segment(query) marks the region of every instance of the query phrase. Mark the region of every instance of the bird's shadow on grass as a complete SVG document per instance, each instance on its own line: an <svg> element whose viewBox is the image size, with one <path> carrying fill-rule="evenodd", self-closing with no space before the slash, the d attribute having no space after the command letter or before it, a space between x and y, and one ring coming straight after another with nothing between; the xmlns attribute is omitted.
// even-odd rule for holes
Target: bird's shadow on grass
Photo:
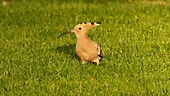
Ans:
<svg viewBox="0 0 170 96"><path fill-rule="evenodd" d="M56 48L55 49L56 53L66 54L67 55L71 55L69 56L73 59L76 59L80 61L80 60L76 54L75 51L75 44L68 44L70 45L67 44L65 45L61 45ZM67 58L67 57L66 56L66 58Z"/></svg>

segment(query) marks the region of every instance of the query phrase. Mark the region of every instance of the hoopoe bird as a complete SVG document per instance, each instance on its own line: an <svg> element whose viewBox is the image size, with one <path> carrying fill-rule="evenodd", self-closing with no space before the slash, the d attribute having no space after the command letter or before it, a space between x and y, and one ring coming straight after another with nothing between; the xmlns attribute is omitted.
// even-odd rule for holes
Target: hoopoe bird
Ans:
<svg viewBox="0 0 170 96"><path fill-rule="evenodd" d="M77 38L76 49L75 51L78 56L82 61L83 63L88 62L92 62L97 63L97 66L102 59L103 57L102 51L99 46L96 42L88 38L88 33L89 29L90 29L101 24L102 23L96 22L98 23L81 23L74 27L75 28L64 33L59 36L58 37L58 38L64 35L65 34L72 32L74 32L75 33Z"/></svg>
<svg viewBox="0 0 170 96"><path fill-rule="evenodd" d="M7 4L7 0L3 0L2 3L3 6L6 6Z"/></svg>

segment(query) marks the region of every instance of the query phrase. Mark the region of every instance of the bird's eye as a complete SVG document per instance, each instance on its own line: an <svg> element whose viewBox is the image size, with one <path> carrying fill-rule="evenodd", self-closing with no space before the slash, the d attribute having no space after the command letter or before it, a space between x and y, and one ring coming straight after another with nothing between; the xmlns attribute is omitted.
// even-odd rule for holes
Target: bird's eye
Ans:
<svg viewBox="0 0 170 96"><path fill-rule="evenodd" d="M79 30L83 29L81 28L80 26Z"/></svg>

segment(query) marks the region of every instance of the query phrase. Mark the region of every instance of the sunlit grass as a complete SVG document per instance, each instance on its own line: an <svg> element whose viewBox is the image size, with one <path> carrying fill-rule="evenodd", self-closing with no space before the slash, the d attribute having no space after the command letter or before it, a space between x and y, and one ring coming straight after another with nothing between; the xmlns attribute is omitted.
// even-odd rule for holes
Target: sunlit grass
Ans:
<svg viewBox="0 0 170 96"><path fill-rule="evenodd" d="M128 3L118 3L110 2L102 4L100 3L68 3L48 2L44 3L28 2L12 2L5 6L0 5L0 94L3 95L76 95L136 95L168 95L169 89L169 56L170 46L169 42L170 32L170 3L161 4L141 3L130 4ZM57 39L60 34L72 28L80 22L101 22L101 25L89 31L89 37L100 44L104 57L100 65L98 66L92 63L82 64L79 58L76 56L75 51L76 37L74 33L69 34Z"/></svg>

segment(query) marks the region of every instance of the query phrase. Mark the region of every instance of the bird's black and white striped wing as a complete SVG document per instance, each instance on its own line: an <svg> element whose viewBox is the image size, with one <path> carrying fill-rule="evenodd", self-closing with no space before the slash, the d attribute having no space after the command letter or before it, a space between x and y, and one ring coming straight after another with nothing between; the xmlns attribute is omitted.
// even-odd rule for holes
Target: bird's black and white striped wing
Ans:
<svg viewBox="0 0 170 96"><path fill-rule="evenodd" d="M101 50L99 46L98 47L98 51L97 49L98 52L99 62L102 60L103 56L102 50Z"/></svg>

